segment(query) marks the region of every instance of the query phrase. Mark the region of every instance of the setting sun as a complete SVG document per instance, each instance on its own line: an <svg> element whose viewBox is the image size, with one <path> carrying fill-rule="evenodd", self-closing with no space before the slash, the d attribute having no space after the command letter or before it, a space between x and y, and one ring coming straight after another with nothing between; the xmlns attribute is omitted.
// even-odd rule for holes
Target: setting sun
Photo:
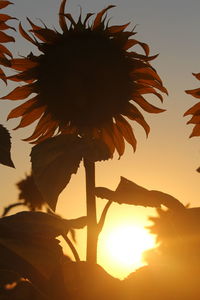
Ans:
<svg viewBox="0 0 200 300"><path fill-rule="evenodd" d="M113 228L108 232L104 235L101 241L103 240L102 250L100 256L106 256L105 260L108 267L107 268L108 272L113 273L114 276L122 278L126 276L131 272L145 264L142 257L143 252L151 248L155 247L155 237L149 233L146 229L141 226L132 224L124 224L117 227Z"/></svg>

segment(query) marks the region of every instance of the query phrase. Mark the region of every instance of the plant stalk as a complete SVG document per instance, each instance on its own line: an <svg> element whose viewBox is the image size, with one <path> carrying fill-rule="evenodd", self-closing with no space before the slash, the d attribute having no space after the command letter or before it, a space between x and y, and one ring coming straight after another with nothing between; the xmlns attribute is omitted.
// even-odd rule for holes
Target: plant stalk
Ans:
<svg viewBox="0 0 200 300"><path fill-rule="evenodd" d="M86 200L87 216L88 220L87 231L87 248L86 259L88 263L92 264L96 264L97 262L97 251L98 233L98 229L96 211L96 207L95 186L95 163L87 160L88 159L84 159L84 163L86 178Z"/></svg>
<svg viewBox="0 0 200 300"><path fill-rule="evenodd" d="M62 236L68 245L72 252L74 256L76 262L80 262L80 259L77 251L76 250L76 249L71 241L67 236L66 234L62 234Z"/></svg>

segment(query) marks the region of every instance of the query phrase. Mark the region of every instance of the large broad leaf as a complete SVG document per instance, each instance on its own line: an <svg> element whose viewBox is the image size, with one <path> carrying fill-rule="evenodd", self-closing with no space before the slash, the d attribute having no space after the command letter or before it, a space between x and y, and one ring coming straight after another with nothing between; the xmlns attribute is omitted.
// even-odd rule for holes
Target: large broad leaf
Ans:
<svg viewBox="0 0 200 300"><path fill-rule="evenodd" d="M11 159L11 152L10 154L11 148L11 140L10 135L7 129L0 124L0 163L7 166L12 167L14 167L14 165Z"/></svg>
<svg viewBox="0 0 200 300"><path fill-rule="evenodd" d="M21 212L14 215L6 217L0 219L0 268L9 269L19 272L29 272L29 269L24 271L24 265L28 264L39 273L42 278L49 279L57 267L61 262L63 258L62 250L56 237L64 233L67 233L70 228L83 228L86 224L86 218L84 217L72 220L66 220L55 215L39 212ZM32 271L31 274L21 274L23 275L32 276ZM12 261L12 265L10 266L10 261Z"/></svg>
<svg viewBox="0 0 200 300"><path fill-rule="evenodd" d="M74 135L60 135L49 139L37 145L32 148L31 156L33 175L36 184L42 195L44 199L49 205L53 210L55 210L58 198L59 195L66 186L70 180L72 174L77 172L80 162L82 158L82 142L80 138Z"/></svg>
<svg viewBox="0 0 200 300"><path fill-rule="evenodd" d="M96 187L96 196L103 198L122 204L136 205L148 207L159 207L163 205L171 209L177 209L184 208L184 205L178 200L172 196L162 192L153 190L149 190L123 177L121 177L121 180L116 190L117 191L113 191L103 187Z"/></svg>

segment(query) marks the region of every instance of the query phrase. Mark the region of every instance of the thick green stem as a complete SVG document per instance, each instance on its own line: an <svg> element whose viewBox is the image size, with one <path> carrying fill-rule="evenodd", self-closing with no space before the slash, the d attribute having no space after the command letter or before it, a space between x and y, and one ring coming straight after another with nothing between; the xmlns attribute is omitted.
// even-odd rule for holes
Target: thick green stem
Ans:
<svg viewBox="0 0 200 300"><path fill-rule="evenodd" d="M87 262L88 262L92 264L96 264L97 260L97 250L98 234L96 210L96 206L95 187L95 163L84 159L84 164L86 176L86 200L88 224L87 229L87 251L86 258Z"/></svg>

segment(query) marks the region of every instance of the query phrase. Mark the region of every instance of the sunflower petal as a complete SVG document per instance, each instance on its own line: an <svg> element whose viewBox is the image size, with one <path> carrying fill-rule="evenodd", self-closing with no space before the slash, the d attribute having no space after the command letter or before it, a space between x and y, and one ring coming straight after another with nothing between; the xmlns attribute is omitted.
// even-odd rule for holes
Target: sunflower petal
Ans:
<svg viewBox="0 0 200 300"><path fill-rule="evenodd" d="M200 73L192 73L193 77L194 75L199 81L200 79Z"/></svg>
<svg viewBox="0 0 200 300"><path fill-rule="evenodd" d="M28 84L30 85L26 85L17 87L11 92L7 95L1 98L1 99L5 100L3 99L14 100L21 100L26 98L32 94L33 92L34 94L34 88L33 84Z"/></svg>
<svg viewBox="0 0 200 300"><path fill-rule="evenodd" d="M34 88L33 84L28 84L30 85L26 85L19 87L17 87L7 95L1 98L1 99L16 100L21 100L26 98L34 92Z"/></svg>
<svg viewBox="0 0 200 300"><path fill-rule="evenodd" d="M83 23L84 28L85 27L87 22L90 18L90 17L94 15L94 13L87 13L87 14Z"/></svg>
<svg viewBox="0 0 200 300"><path fill-rule="evenodd" d="M4 30L11 29L15 30L15 28L8 25L4 22L1 22L0 20L0 30Z"/></svg>
<svg viewBox="0 0 200 300"><path fill-rule="evenodd" d="M109 27L106 29L106 33L110 33L112 34L120 32L124 32L122 31L126 29L126 28L130 23L129 21L129 23L122 25L113 26Z"/></svg>
<svg viewBox="0 0 200 300"><path fill-rule="evenodd" d="M196 126L194 127L192 132L190 136L190 137L199 136L200 136L200 124L196 124L198 125L194 125Z"/></svg>
<svg viewBox="0 0 200 300"><path fill-rule="evenodd" d="M73 18L71 14L67 13L68 14L64 14L64 15L71 23L72 24L73 24L75 28L77 24Z"/></svg>
<svg viewBox="0 0 200 300"><path fill-rule="evenodd" d="M43 28L41 29L37 29L39 30L33 29L28 31L35 33L33 34L42 41L47 43L51 43L55 41L57 39L58 35L58 33L57 33L53 30L47 28Z"/></svg>
<svg viewBox="0 0 200 300"><path fill-rule="evenodd" d="M120 158L123 154L125 149L125 144L123 136L121 132L118 127L117 127L115 123L113 123L113 140L117 151L119 155Z"/></svg>
<svg viewBox="0 0 200 300"><path fill-rule="evenodd" d="M39 138L33 142L30 142L33 144L40 143L48 138L52 137L54 134L58 126L58 123L56 121L52 121L46 124L46 128L47 128L45 132L41 134ZM23 140L28 140L26 139L25 139Z"/></svg>
<svg viewBox="0 0 200 300"><path fill-rule="evenodd" d="M37 46L37 42L30 36L29 36L25 30L23 28L21 24L21 21L19 24L19 31L22 36L27 40L29 41L33 44Z"/></svg>
<svg viewBox="0 0 200 300"><path fill-rule="evenodd" d="M200 124L200 114L196 115L195 115L186 123L189 124Z"/></svg>
<svg viewBox="0 0 200 300"><path fill-rule="evenodd" d="M149 47L146 43L140 42L138 40L138 45L140 45L144 51L147 56L149 55L149 50L150 52Z"/></svg>
<svg viewBox="0 0 200 300"><path fill-rule="evenodd" d="M114 5L109 5L109 6L101 11L97 14L92 27L93 30L97 28L101 23L103 15L107 12L105 11L107 11L112 8L116 6Z"/></svg>
<svg viewBox="0 0 200 300"><path fill-rule="evenodd" d="M1 31L0 32L0 42L3 43L13 42L16 40L11 36L10 36L5 33Z"/></svg>
<svg viewBox="0 0 200 300"><path fill-rule="evenodd" d="M38 122L32 135L25 139L23 140L26 141L32 141L36 139L44 133L48 127L49 124L50 126L51 120L51 115L45 112L42 116ZM32 143L37 143L37 141L36 141ZM45 111L45 108L44 109Z"/></svg>
<svg viewBox="0 0 200 300"><path fill-rule="evenodd" d="M129 103L127 107L127 109L123 114L129 118L130 119L135 121L143 127L145 131L147 136L148 136L149 132L150 132L150 128L146 121L145 120L143 116L140 112L135 106L130 103Z"/></svg>
<svg viewBox="0 0 200 300"><path fill-rule="evenodd" d="M28 139L23 139L23 141L29 141L29 143L34 145L38 144L42 141L46 140L47 138L45 137L45 133L50 125L51 124L51 120L50 122L46 122L43 126L44 127L40 130L40 134L38 130L37 135L37 139L36 137L33 141L32 137L31 139L27 138ZM53 137L54 133L53 133L51 137Z"/></svg>
<svg viewBox="0 0 200 300"><path fill-rule="evenodd" d="M35 24L27 17L27 20L31 26L33 30L39 30L44 29L44 28Z"/></svg>
<svg viewBox="0 0 200 300"><path fill-rule="evenodd" d="M158 57L158 54L151 56L147 56L140 54L137 53L132 51L131 52L127 52L127 56L128 55L132 57L137 59L141 59L145 61L149 61L153 60Z"/></svg>
<svg viewBox="0 0 200 300"><path fill-rule="evenodd" d="M196 88L198 89L188 90L185 91L186 93L191 95L196 98L200 98L200 88Z"/></svg>
<svg viewBox="0 0 200 300"><path fill-rule="evenodd" d="M129 49L138 43L137 42L137 41L133 39L130 39L126 41L123 47L124 50L128 50Z"/></svg>
<svg viewBox="0 0 200 300"><path fill-rule="evenodd" d="M115 150L115 145L113 139L111 130L109 125L105 125L101 130L101 137L103 141L108 147L110 151L110 153L112 156Z"/></svg>
<svg viewBox="0 0 200 300"><path fill-rule="evenodd" d="M6 14L0 14L0 22L7 22L9 20L15 19L16 21L16 18L14 17L12 17Z"/></svg>
<svg viewBox="0 0 200 300"><path fill-rule="evenodd" d="M16 131L16 129L25 127L29 125L41 117L41 116L44 112L44 107L40 107L36 108L32 110L27 114L22 115L22 118L19 124L15 129Z"/></svg>
<svg viewBox="0 0 200 300"><path fill-rule="evenodd" d="M137 103L141 108L150 113L160 113L165 111L165 109L161 109L151 104L147 101L142 96L138 95L133 97L133 101Z"/></svg>
<svg viewBox="0 0 200 300"><path fill-rule="evenodd" d="M130 39L129 41L128 39L123 47L124 50L127 50L132 47L136 45L142 46L141 47L144 51L147 57L149 55L150 49L149 51L149 46L145 43L139 42L139 41L134 39Z"/></svg>
<svg viewBox="0 0 200 300"><path fill-rule="evenodd" d="M4 81L5 83L6 84L7 84L7 80L4 72L0 67L0 79Z"/></svg>
<svg viewBox="0 0 200 300"><path fill-rule="evenodd" d="M163 98L161 94L157 93L153 87L146 86L141 84L139 84L141 85L137 84L137 92L140 94L153 94L157 96L161 101L162 102L163 102Z"/></svg>
<svg viewBox="0 0 200 300"><path fill-rule="evenodd" d="M19 58L15 59L12 59L11 63L11 67L16 70L21 71L27 71L25 70L33 68L39 65L38 64L38 63L31 60L27 58Z"/></svg>
<svg viewBox="0 0 200 300"><path fill-rule="evenodd" d="M60 7L59 14L59 22L60 26L63 31L64 32L68 30L64 14L64 12L67 0L62 0Z"/></svg>
<svg viewBox="0 0 200 300"><path fill-rule="evenodd" d="M133 76L136 75L140 75L141 73L141 77L145 76L149 76L149 79L157 80L158 82L162 84L162 82L159 76L155 70L151 67L151 68L146 66L143 68L139 68L134 70L131 74L133 74Z"/></svg>
<svg viewBox="0 0 200 300"><path fill-rule="evenodd" d="M121 132L124 137L129 144L132 145L134 152L136 149L137 142L133 132L132 128L128 122L127 122L125 118L120 115L116 115L115 118L116 124L118 128Z"/></svg>
<svg viewBox="0 0 200 300"><path fill-rule="evenodd" d="M184 115L185 116L193 114L195 115L200 114L200 102L197 103L185 112Z"/></svg>
<svg viewBox="0 0 200 300"><path fill-rule="evenodd" d="M4 0L5 1L0 1L0 9L2 9L6 7L11 4L14 4L12 2Z"/></svg>
<svg viewBox="0 0 200 300"><path fill-rule="evenodd" d="M36 80L37 79L35 79L37 75L36 70L37 69L33 68L26 71L22 72L21 73L10 76L9 76L6 78L12 81L20 82L23 81L29 83L31 83Z"/></svg>
<svg viewBox="0 0 200 300"><path fill-rule="evenodd" d="M4 66L9 67L11 66L11 64L10 60L5 57L4 54L0 53L0 64Z"/></svg>
<svg viewBox="0 0 200 300"><path fill-rule="evenodd" d="M0 44L0 53L3 53L7 55L12 58L12 54L5 46Z"/></svg>
<svg viewBox="0 0 200 300"><path fill-rule="evenodd" d="M28 109L34 105L37 101L37 96L33 98L20 105L12 110L8 115L7 120L11 119L12 118L16 118L22 116L27 110Z"/></svg>
<svg viewBox="0 0 200 300"><path fill-rule="evenodd" d="M147 86L151 86L162 92L166 94L168 94L168 91L167 90L163 85L156 81L151 79L141 78L136 81L139 83L141 83L146 85Z"/></svg>

